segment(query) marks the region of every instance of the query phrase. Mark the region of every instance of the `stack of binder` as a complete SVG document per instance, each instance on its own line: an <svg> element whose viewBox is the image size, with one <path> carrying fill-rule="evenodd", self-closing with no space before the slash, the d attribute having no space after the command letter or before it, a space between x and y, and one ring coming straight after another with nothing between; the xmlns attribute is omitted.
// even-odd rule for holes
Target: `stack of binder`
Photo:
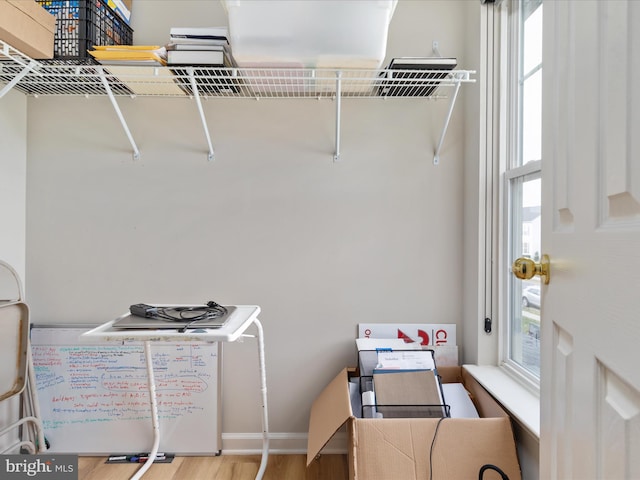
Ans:
<svg viewBox="0 0 640 480"><path fill-rule="evenodd" d="M105 71L113 75L129 89L133 94L142 95L185 95L184 91L174 82L174 76L170 70L157 67L163 67L167 65L166 48L156 45L133 46L122 45L94 46L94 50L89 51L89 54L105 67Z"/></svg>
<svg viewBox="0 0 640 480"><path fill-rule="evenodd" d="M170 42L166 45L167 55L167 61L169 65L196 65L233 66L234 64L228 39L228 27L172 27L170 31Z"/></svg>
<svg viewBox="0 0 640 480"><path fill-rule="evenodd" d="M227 69L236 65L232 55L228 37L228 27L172 27L170 31L170 41L165 47L167 51L167 62L176 76L181 88L189 95L193 95L193 84L195 80L199 92L206 95L224 95L236 93L238 89L235 79L230 78L230 73Z"/></svg>

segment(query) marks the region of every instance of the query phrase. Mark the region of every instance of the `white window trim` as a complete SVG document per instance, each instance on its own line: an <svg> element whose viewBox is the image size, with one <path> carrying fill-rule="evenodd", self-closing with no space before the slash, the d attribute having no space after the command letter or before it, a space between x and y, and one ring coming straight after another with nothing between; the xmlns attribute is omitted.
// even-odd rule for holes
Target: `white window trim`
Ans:
<svg viewBox="0 0 640 480"><path fill-rule="evenodd" d="M522 178L529 175L541 173L541 160L529 162L522 166L504 170L501 186L499 207L500 211L499 230L502 241L501 254L499 261L501 274L499 274L500 289L497 296L500 297L500 318L504 319L505 328L501 332L501 339L500 362L506 373L512 377L530 392L539 396L540 386L539 379L530 372L509 358L509 344L511 337L509 299L512 295L511 288L511 263L509 247L511 243L511 229L507 224L505 216L512 210L508 196L510 182L515 178Z"/></svg>
<svg viewBox="0 0 640 480"><path fill-rule="evenodd" d="M526 388L539 396L539 379L523 367L510 359L509 353L511 322L509 306L509 298L511 298L511 264L510 252L512 228L508 223L512 211L511 198L509 198L511 180L534 174L541 174L542 160L532 161L520 166L514 165L510 160L518 157L521 148L518 123L520 118L517 103L509 100L520 97L520 91L513 91L513 86L520 83L520 25L519 14L514 16L513 9L521 0L512 0L503 3L500 9L501 32L508 32L500 37L500 63L504 68L498 81L498 86L502 102L498 129L501 138L499 158L497 168L502 179L500 183L499 218L498 230L501 243L499 251L499 288L498 292L500 317L505 327L501 331L500 361L506 372L511 375Z"/></svg>
<svg viewBox="0 0 640 480"><path fill-rule="evenodd" d="M507 326L509 320L506 304L490 292L507 292L507 276L499 273L509 271L507 245L508 239L503 231L506 194L505 185L513 176L537 172L540 168L540 162L531 162L510 171L505 168L508 135L512 133L507 129L512 128L505 101L508 93L499 87L500 81L504 85L509 73L506 62L500 61L499 71L493 77L494 86L493 93L498 99L498 114L493 116L494 127L487 126L487 132L499 131L498 135L488 135L487 142L493 142L497 153L493 158L487 158L487 163L494 162L487 166L487 180L498 186L497 197L491 212L487 212L485 225L486 231L495 233L497 242L487 241L487 272L494 272L485 277L488 284L487 303L492 306L490 314L494 324L499 324L498 332L501 337L499 344L498 365L466 365L467 370L484 388L496 398L512 417L536 438L540 436L540 410L539 383L515 366L504 361L507 351L504 341L509 334ZM506 1L498 5L486 4L487 15L494 15L493 31L486 34L500 39L495 43L488 41L487 64L492 65L494 59L506 54L506 47L510 39L500 33L511 31L506 28L509 20L508 12L511 2ZM500 171L509 173L502 176ZM490 192L491 185L486 185Z"/></svg>

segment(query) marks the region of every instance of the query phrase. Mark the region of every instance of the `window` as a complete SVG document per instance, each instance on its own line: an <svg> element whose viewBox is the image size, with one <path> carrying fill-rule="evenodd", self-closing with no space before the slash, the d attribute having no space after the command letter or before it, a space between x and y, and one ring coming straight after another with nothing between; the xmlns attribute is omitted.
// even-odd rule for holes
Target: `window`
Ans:
<svg viewBox="0 0 640 480"><path fill-rule="evenodd" d="M506 158L503 162L503 229L506 248L506 265L510 266L517 257L527 257L539 262L541 255L541 93L542 59L542 0L511 0L508 26L509 30L507 87L508 117ZM505 268L506 279L502 284L507 286L503 310L508 316L508 332L505 336L504 363L538 384L540 371L539 329L540 325L540 277L529 280L518 280Z"/></svg>

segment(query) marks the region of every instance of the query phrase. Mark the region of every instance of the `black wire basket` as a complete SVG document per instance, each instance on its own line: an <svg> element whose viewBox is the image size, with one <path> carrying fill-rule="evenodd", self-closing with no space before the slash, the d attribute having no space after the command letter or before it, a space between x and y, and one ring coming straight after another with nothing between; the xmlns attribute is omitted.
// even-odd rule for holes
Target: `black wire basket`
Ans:
<svg viewBox="0 0 640 480"><path fill-rule="evenodd" d="M133 41L133 30L122 18L109 7L106 0L35 0L56 17L56 28L54 40L54 58L67 59L83 59L89 57L88 51L95 45L131 45Z"/></svg>

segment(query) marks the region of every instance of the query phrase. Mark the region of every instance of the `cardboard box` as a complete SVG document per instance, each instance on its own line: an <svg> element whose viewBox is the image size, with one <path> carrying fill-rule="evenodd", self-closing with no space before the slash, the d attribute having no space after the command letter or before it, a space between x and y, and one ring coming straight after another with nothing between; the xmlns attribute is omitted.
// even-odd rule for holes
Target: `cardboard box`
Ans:
<svg viewBox="0 0 640 480"><path fill-rule="evenodd" d="M25 54L36 59L48 59L53 58L54 41L56 18L34 1L30 0L0 0L0 39Z"/></svg>
<svg viewBox="0 0 640 480"><path fill-rule="evenodd" d="M486 464L496 465L506 473L510 480L521 480L521 475L510 418L502 408L463 367L438 367L443 383L462 383L470 393L481 418L448 418L390 419L356 418L350 408L348 379L357 375L356 369L343 369L313 402L310 417L307 458L307 466L313 461L336 432L346 424L348 442L349 480L430 480L430 471L434 478L445 478L449 480L465 480L477 478L481 467Z"/></svg>

